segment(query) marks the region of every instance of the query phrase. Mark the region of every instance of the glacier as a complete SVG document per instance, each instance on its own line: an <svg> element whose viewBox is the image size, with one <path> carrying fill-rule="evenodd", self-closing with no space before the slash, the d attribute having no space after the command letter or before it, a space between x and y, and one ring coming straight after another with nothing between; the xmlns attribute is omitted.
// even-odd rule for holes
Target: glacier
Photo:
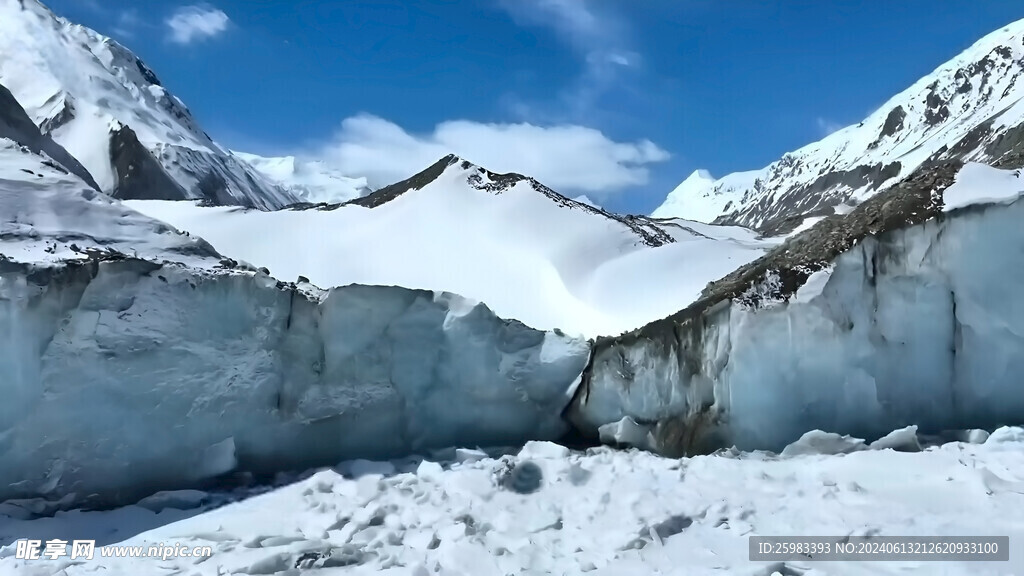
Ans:
<svg viewBox="0 0 1024 576"><path fill-rule="evenodd" d="M19 104L0 86L0 370L0 500L43 497L67 505L108 505L133 502L156 491L194 486L233 473L265 474L335 463L346 458L383 458L455 445L500 445L561 436L569 429L562 417L589 357L588 341L498 318L485 304L448 293L386 286L348 285L324 291L307 282L284 283L247 264L225 257L207 242L133 210L99 191L62 147L40 132Z"/></svg>
<svg viewBox="0 0 1024 576"><path fill-rule="evenodd" d="M499 319L483 305L449 294L390 287L348 286L317 294L311 286L286 285L260 273L199 273L183 266L126 258L75 263L57 269L10 262L0 264L0 371L4 376L0 423L0 499L42 496L97 504L129 502L164 488L181 488L236 471L267 473L331 464L346 458L385 458L451 445L507 445L537 438L558 439L568 428L561 416L590 354L588 342Z"/></svg>
<svg viewBox="0 0 1024 576"><path fill-rule="evenodd" d="M1024 391L1019 382L1024 369L1024 307L1017 293L1024 282L1021 183L977 192L978 203L999 197L999 203L964 204L962 187L978 180L978 167L948 167L928 167L927 175L878 195L847 216L835 216L802 234L804 244L790 241L756 263L707 290L703 299L678 315L623 336L599 341L572 410L574 421L589 433L627 419L646 426L654 449L669 454L700 453L734 445L741 449L779 450L811 429L875 439L894 429L916 424L925 433L974 428L992 429L1004 423L1024 421ZM958 207L948 210L942 203L943 192L949 190ZM837 258L817 258L804 251L809 245L811 253L837 252Z"/></svg>

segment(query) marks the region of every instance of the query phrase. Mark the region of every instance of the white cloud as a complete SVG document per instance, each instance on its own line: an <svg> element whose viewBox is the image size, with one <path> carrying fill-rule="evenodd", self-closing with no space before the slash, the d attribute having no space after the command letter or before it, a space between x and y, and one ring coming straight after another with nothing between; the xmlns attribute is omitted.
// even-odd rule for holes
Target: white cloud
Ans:
<svg viewBox="0 0 1024 576"><path fill-rule="evenodd" d="M116 23L112 31L117 35L125 38L129 38L133 37L137 28L143 25L142 19L140 18L136 9L123 10L118 14Z"/></svg>
<svg viewBox="0 0 1024 576"><path fill-rule="evenodd" d="M818 117L816 120L816 125L819 132L822 137L828 136L836 132L845 127L844 125L835 121L826 118Z"/></svg>
<svg viewBox="0 0 1024 576"><path fill-rule="evenodd" d="M516 172L531 176L565 194L571 191L605 195L628 187L646 184L648 180L648 165L668 160L669 154L648 140L626 143L613 141L598 130L575 125L539 126L525 123L507 124L489 124L463 120L449 121L439 124L428 134L411 134L392 122L375 116L364 114L346 119L332 141L316 153L348 175L367 178L372 187L377 188L406 178L422 170L449 153L453 153L495 172Z"/></svg>
<svg viewBox="0 0 1024 576"><path fill-rule="evenodd" d="M187 44L216 36L226 31L230 20L228 16L222 11L206 5L193 5L179 8L166 22L169 29L171 41L181 44Z"/></svg>
<svg viewBox="0 0 1024 576"><path fill-rule="evenodd" d="M594 11L591 0L498 0L499 4L519 25L550 28L570 45L582 58L583 71L573 88L561 96L577 117L586 115L600 95L615 87L622 71L638 67L641 62L640 55L629 48L628 31L623 20L610 14ZM520 107L525 110L525 105L518 103Z"/></svg>

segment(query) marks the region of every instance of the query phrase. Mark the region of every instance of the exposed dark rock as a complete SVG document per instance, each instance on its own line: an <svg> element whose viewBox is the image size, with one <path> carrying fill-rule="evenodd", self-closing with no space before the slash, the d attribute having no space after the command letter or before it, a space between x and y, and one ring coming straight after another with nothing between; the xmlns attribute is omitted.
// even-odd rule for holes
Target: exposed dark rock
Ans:
<svg viewBox="0 0 1024 576"><path fill-rule="evenodd" d="M883 138L895 135L899 131L903 128L904 121L907 115L902 105L892 109L887 117L880 134L879 139L873 146L877 146L878 142Z"/></svg>
<svg viewBox="0 0 1024 576"><path fill-rule="evenodd" d="M112 133L110 139L110 153L116 179L115 187L111 195L122 200L183 200L191 198L187 192L174 180L169 175L146 147L141 144L133 130L126 125L122 125Z"/></svg>
<svg viewBox="0 0 1024 576"><path fill-rule="evenodd" d="M985 153L994 167L1005 169L1015 169L1024 167L1024 123L1005 130L985 147Z"/></svg>
<svg viewBox="0 0 1024 576"><path fill-rule="evenodd" d="M450 154L419 173L405 180L389 185L361 198L355 199L343 204L333 205L333 207L349 204L372 208L385 204L410 191L421 189L435 180L450 166L459 161L456 156Z"/></svg>
<svg viewBox="0 0 1024 576"><path fill-rule="evenodd" d="M73 102L70 96L60 91L54 98L61 98L61 105L59 110L54 114L41 123L40 129L43 134L49 134L68 123L75 118L75 108Z"/></svg>
<svg viewBox="0 0 1024 576"><path fill-rule="evenodd" d="M732 225L747 225L745 216L755 212L761 215L763 223L756 229L766 235L770 235L790 232L807 217L814 215L824 215L833 214L835 206L848 199L848 192L865 187L869 190L877 189L890 179L898 176L902 167L898 161L887 164L862 165L851 170L826 172L808 185L794 188L788 191L780 197L763 196L759 202L752 205L741 214L736 213L717 219L715 224Z"/></svg>
<svg viewBox="0 0 1024 576"><path fill-rule="evenodd" d="M925 117L926 122L931 126L937 125L949 118L950 112L947 103L937 92L938 83L936 82L929 87L930 91L924 102L926 106Z"/></svg>
<svg viewBox="0 0 1024 576"><path fill-rule="evenodd" d="M145 80L151 84L158 86L163 86L153 70L144 64L140 59L136 58L135 63L139 71Z"/></svg>
<svg viewBox="0 0 1024 576"><path fill-rule="evenodd" d="M543 480L543 470L536 464L530 461L526 461L514 465L511 469L503 473L498 483L504 488L519 494L530 494L535 492L541 488Z"/></svg>

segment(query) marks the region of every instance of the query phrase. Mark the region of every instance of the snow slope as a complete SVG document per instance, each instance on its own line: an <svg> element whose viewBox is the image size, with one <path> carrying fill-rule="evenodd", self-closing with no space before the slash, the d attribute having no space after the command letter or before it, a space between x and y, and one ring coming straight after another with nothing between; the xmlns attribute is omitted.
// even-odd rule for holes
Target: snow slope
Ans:
<svg viewBox="0 0 1024 576"><path fill-rule="evenodd" d="M1003 171L983 165L951 163L924 169L897 187L877 195L846 216L833 216L781 245L764 258L709 286L699 302L675 315L620 338L598 341L575 405L581 425L598 435L600 428L628 418L649 428L654 448L671 453L689 453L733 445L746 449L779 449L811 428L875 438L894 428L914 424L929 432L1024 422L1024 392L1018 380L1024 369L1024 309L1018 296L1024 277L1019 255L1024 254L1024 190L1017 171Z"/></svg>
<svg viewBox="0 0 1024 576"><path fill-rule="evenodd" d="M483 302L502 317L514 318L539 329L559 329L589 336L620 333L687 306L710 281L761 255L772 242L757 240L749 230L672 220L662 221L614 215L561 196L522 175L496 175L452 156L407 181L391 186L358 201L339 206L269 212L199 207L191 203L150 201L128 202L134 208L208 240L229 256L269 268L275 276L291 280L302 275L318 286L338 286L352 283L402 286L454 292Z"/></svg>
<svg viewBox="0 0 1024 576"><path fill-rule="evenodd" d="M204 199L211 203L276 208L298 200L289 192L273 184L254 169L217 145L204 133L183 103L162 86L153 71L119 43L58 17L36 0L0 0L0 82L7 86L37 124L81 162L104 191L120 198Z"/></svg>
<svg viewBox="0 0 1024 576"><path fill-rule="evenodd" d="M235 156L247 162L267 178L289 191L301 202L316 203L341 203L361 197L370 191L365 178L351 178L344 175L321 160L307 160L292 156L280 157L262 157L257 155L233 151Z"/></svg>
<svg viewBox="0 0 1024 576"><path fill-rule="evenodd" d="M778 576L1019 576L1024 573L1024 524L1024 429L1007 428L973 435L981 444L948 443L912 453L866 448L842 455L810 449L824 437L809 438L788 450L786 455L730 452L673 461L637 451L617 452L605 447L578 454L549 443L529 443L516 454L493 458L478 450L461 450L449 461L347 462L288 486L210 511L154 508L153 504L218 500L218 494L172 494L111 512L68 512L52 518L11 520L0 532L0 572L30 576L181 574L197 576L284 574L429 576L577 575ZM1009 536L1008 561L982 562L952 561L749 561L748 537L757 535L886 536ZM14 538L98 538L101 545L122 541L128 546L210 546L214 555L204 558L123 558L96 556L91 560L16 560ZM852 440L836 439L834 453L858 449ZM148 525L159 527L133 536ZM7 513L22 511L12 504Z"/></svg>
<svg viewBox="0 0 1024 576"><path fill-rule="evenodd" d="M714 181L706 172L697 172L672 192L653 215L742 225L765 231L793 229L805 217L833 214L833 208L844 202L860 202L909 174L931 158L970 160L1005 167L1024 165L1019 146L1024 138L1024 19L993 32L892 99L859 124L841 130L819 141L787 154L762 170L733 174Z"/></svg>

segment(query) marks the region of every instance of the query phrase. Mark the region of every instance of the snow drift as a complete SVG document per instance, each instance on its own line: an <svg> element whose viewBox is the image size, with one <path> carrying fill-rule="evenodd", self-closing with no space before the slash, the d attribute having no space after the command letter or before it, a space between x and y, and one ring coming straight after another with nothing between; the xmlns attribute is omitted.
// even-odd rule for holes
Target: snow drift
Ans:
<svg viewBox="0 0 1024 576"><path fill-rule="evenodd" d="M619 338L599 340L573 408L575 421L596 436L599 427L629 419L607 433L628 429L629 420L648 428L648 438L628 430L661 452L676 454L700 452L728 446L778 450L813 429L873 439L906 425L917 425L924 431L995 427L1003 423L1024 421L1024 391L1019 384L1024 365L1024 309L1018 294L1024 278L1023 184L1018 174L984 166L952 164L927 167L901 184L869 200L850 214L829 218L708 288L699 301L676 315Z"/></svg>

